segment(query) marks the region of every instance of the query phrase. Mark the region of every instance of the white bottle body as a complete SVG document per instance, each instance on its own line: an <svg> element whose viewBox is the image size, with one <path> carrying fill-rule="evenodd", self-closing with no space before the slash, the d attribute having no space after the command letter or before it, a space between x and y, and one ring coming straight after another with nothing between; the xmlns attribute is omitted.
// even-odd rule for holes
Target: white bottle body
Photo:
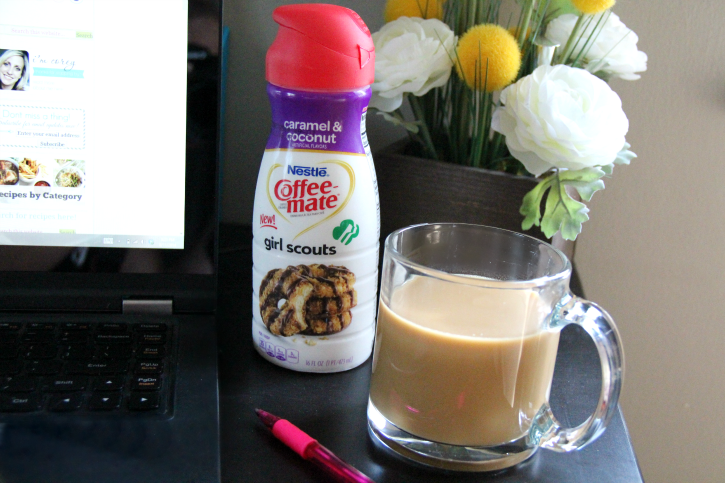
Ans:
<svg viewBox="0 0 725 483"><path fill-rule="evenodd" d="M329 94L298 92L270 86L269 91L273 109L273 130L261 163L255 196L253 226L253 337L256 350L268 361L289 369L306 372L338 372L354 368L367 360L371 353L375 334L380 226L377 186L374 167L365 135L365 119L369 89Z"/></svg>

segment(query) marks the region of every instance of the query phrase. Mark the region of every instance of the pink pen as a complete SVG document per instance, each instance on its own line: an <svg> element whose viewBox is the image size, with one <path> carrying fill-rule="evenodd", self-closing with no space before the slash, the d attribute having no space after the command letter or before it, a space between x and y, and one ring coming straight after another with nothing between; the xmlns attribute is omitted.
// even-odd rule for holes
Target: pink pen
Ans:
<svg viewBox="0 0 725 483"><path fill-rule="evenodd" d="M329 450L288 421L280 418L260 409L255 409L256 414L278 439L292 449L304 459L312 462L324 471L329 476L340 483L375 483L371 479L340 459Z"/></svg>

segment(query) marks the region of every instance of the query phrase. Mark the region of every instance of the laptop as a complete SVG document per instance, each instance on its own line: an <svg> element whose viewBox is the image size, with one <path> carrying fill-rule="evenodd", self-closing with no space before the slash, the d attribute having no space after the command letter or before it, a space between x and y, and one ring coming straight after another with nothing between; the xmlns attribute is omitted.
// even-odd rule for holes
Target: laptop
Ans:
<svg viewBox="0 0 725 483"><path fill-rule="evenodd" d="M0 483L34 482L220 482L219 413L215 315L218 229L221 66L221 0L1 0L0 5Z"/></svg>

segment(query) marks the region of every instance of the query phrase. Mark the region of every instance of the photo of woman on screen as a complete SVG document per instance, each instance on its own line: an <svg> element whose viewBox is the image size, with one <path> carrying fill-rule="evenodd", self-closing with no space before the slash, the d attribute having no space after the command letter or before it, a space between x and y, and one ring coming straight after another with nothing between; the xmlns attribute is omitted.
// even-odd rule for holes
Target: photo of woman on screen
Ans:
<svg viewBox="0 0 725 483"><path fill-rule="evenodd" d="M29 55L27 51L15 50L4 50L0 55L0 90L13 90L22 91L27 89L29 82Z"/></svg>

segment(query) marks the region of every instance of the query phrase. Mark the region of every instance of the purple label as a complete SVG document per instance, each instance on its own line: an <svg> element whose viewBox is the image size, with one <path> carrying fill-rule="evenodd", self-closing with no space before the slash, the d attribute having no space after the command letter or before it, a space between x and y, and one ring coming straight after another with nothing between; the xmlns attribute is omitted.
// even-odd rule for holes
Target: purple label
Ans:
<svg viewBox="0 0 725 483"><path fill-rule="evenodd" d="M361 118L369 103L371 92L369 87L352 91L336 92L312 92L292 90L269 84L267 89L272 111L272 128L266 149L297 149L334 151L361 154L365 153L361 137Z"/></svg>

